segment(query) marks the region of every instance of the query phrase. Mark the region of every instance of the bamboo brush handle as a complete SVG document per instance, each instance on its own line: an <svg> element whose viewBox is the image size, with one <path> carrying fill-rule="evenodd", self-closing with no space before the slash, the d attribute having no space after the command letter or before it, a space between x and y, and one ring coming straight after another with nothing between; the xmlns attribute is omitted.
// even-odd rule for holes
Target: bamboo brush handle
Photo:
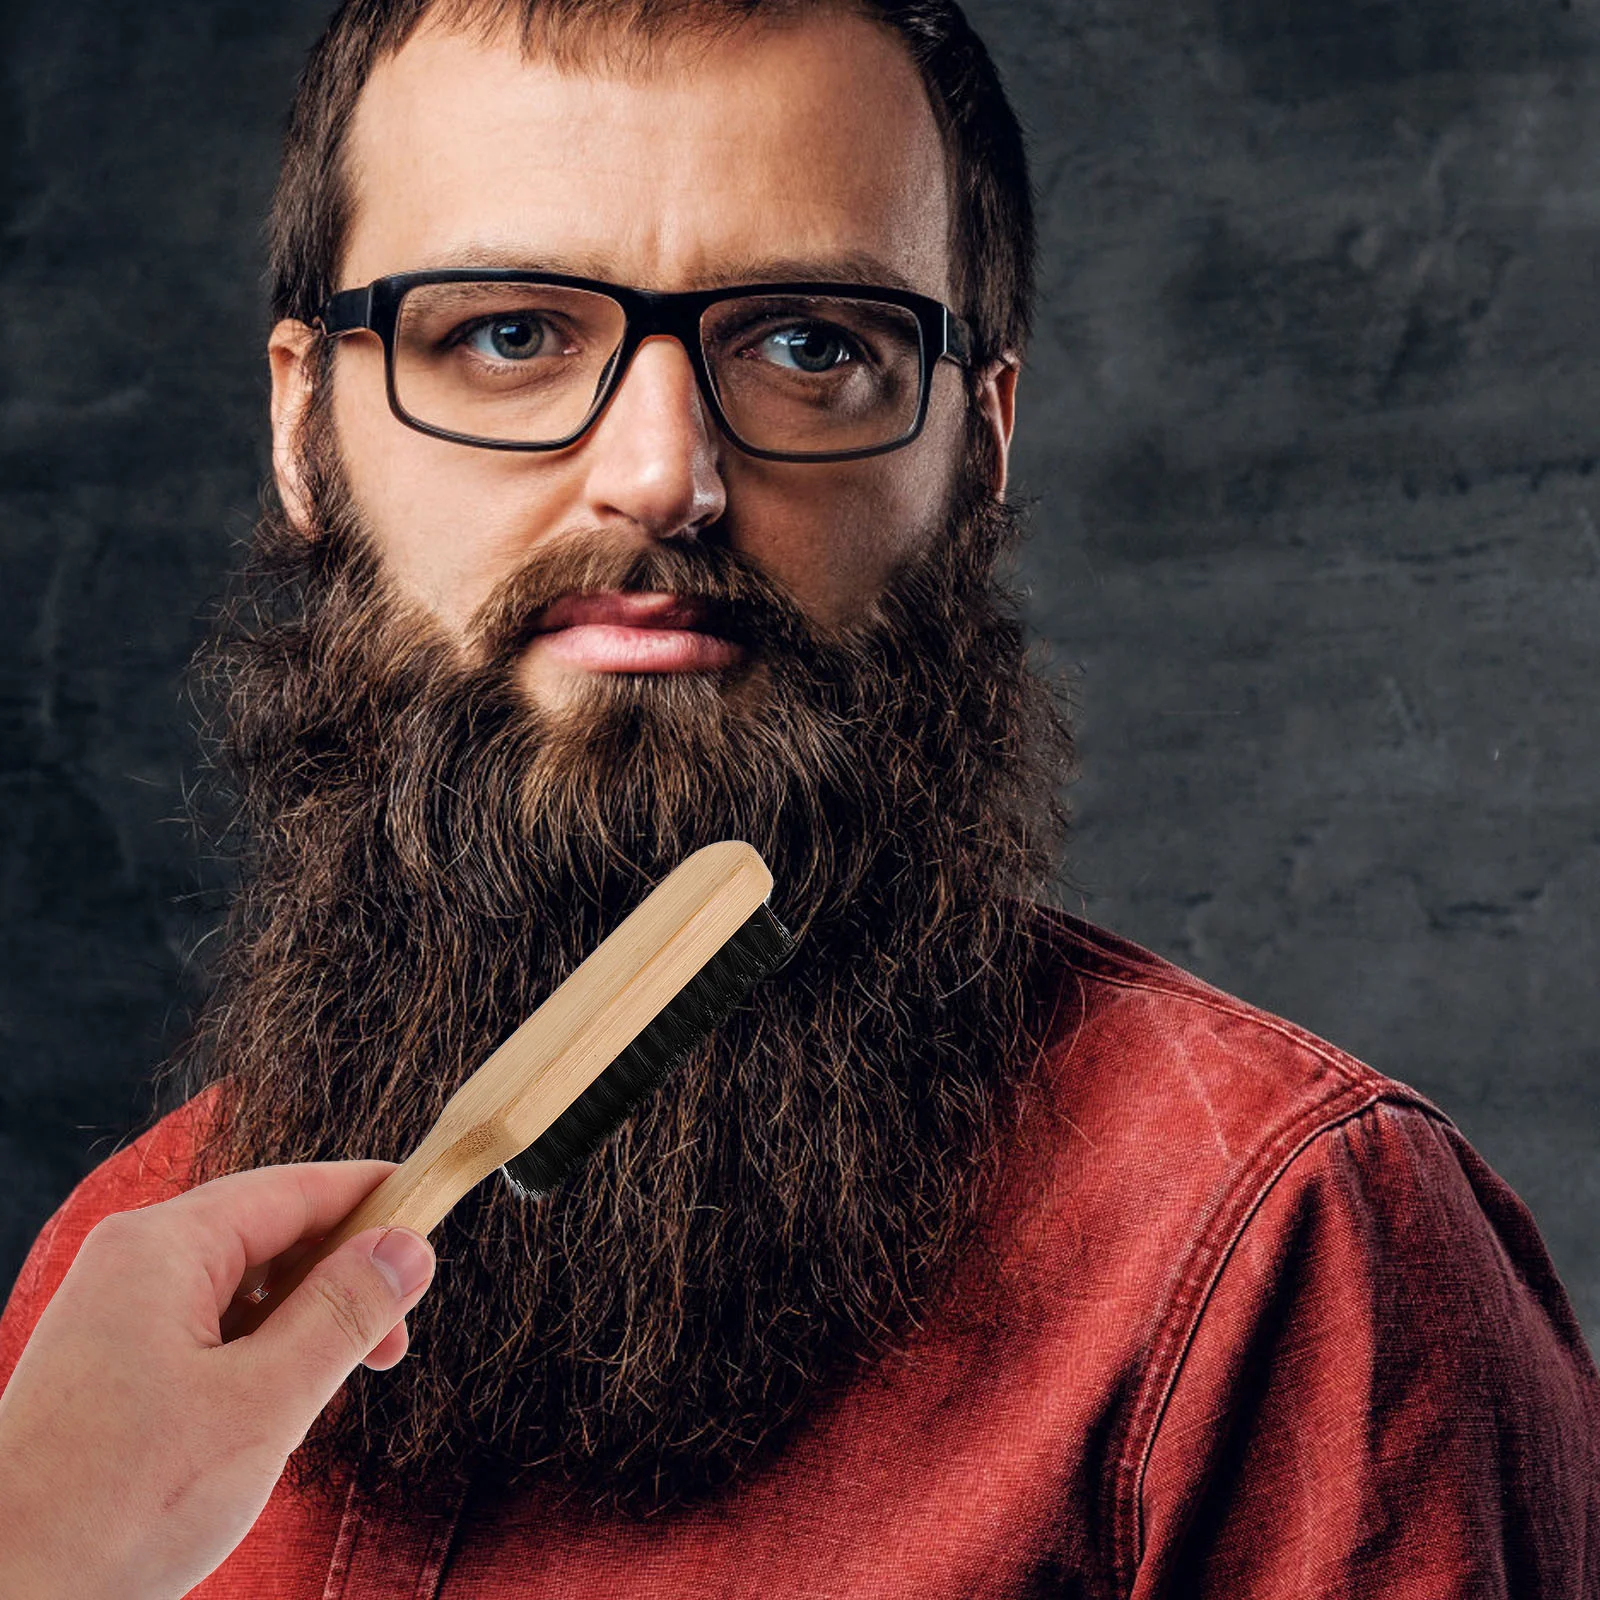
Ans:
<svg viewBox="0 0 1600 1600"><path fill-rule="evenodd" d="M221 1320L225 1341L252 1332L319 1262L356 1234L374 1226L407 1226L427 1236L470 1189L533 1143L624 1050L767 899L773 881L759 853L742 841L725 841L695 852L667 876L453 1095L424 1141L342 1223L320 1241L280 1257L255 1295L237 1298Z"/></svg>

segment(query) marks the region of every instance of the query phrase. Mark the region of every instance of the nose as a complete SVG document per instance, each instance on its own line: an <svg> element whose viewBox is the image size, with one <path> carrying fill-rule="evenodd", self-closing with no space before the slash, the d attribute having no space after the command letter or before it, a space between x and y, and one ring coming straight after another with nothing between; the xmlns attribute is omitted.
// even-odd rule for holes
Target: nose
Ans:
<svg viewBox="0 0 1600 1600"><path fill-rule="evenodd" d="M585 443L587 511L602 525L623 522L656 539L691 533L721 517L727 504L720 460L721 438L706 410L688 354L676 339L655 335L642 341L610 402Z"/></svg>

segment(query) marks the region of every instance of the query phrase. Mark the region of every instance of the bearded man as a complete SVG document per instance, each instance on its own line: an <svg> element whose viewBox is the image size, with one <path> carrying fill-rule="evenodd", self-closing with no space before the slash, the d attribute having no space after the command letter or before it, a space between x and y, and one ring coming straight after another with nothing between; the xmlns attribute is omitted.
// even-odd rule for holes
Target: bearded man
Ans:
<svg viewBox="0 0 1600 1600"><path fill-rule="evenodd" d="M1032 226L1022 141L989 59L949 0L348 0L311 58L294 111L273 226L275 504L259 527L255 562L210 660L237 791L245 876L216 993L185 1064L185 1103L83 1183L45 1230L8 1309L0 1351L8 1368L93 1222L226 1172L273 1163L409 1153L460 1082L679 859L720 837L756 844L799 952L559 1193L539 1204L485 1184L437 1230L438 1273L399 1367L357 1372L300 1450L253 1532L197 1596L1573 1595L1600 1584L1595 1369L1529 1217L1435 1106L1309 1035L1041 902L1058 867L1071 741L1059 691L1033 671L998 563L1019 532L1004 496L1016 383L1030 318Z"/></svg>

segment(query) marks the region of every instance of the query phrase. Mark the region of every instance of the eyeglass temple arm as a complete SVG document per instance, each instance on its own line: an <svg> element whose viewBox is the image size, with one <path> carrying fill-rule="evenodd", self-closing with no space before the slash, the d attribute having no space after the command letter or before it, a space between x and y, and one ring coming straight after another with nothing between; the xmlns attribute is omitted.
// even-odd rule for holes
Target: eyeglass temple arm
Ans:
<svg viewBox="0 0 1600 1600"><path fill-rule="evenodd" d="M343 291L330 296L316 319L325 334L333 336L371 327L372 291L370 286Z"/></svg>
<svg viewBox="0 0 1600 1600"><path fill-rule="evenodd" d="M953 357L962 367L972 367L975 341L970 325L944 307L944 350L941 354Z"/></svg>

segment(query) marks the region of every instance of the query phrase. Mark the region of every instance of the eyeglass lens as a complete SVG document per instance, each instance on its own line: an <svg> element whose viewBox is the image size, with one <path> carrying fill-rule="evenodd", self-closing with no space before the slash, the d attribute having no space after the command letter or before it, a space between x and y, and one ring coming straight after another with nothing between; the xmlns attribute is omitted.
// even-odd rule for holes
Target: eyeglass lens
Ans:
<svg viewBox="0 0 1600 1600"><path fill-rule="evenodd" d="M623 308L606 294L567 287L484 281L417 285L406 291L398 311L393 349L395 398L413 421L497 444L548 444L567 438L587 421L606 383L626 330ZM733 433L752 448L800 454L868 449L898 440L914 426L921 387L922 347L917 317L906 308L850 296L745 296L712 304L701 318L701 344L716 395Z"/></svg>

